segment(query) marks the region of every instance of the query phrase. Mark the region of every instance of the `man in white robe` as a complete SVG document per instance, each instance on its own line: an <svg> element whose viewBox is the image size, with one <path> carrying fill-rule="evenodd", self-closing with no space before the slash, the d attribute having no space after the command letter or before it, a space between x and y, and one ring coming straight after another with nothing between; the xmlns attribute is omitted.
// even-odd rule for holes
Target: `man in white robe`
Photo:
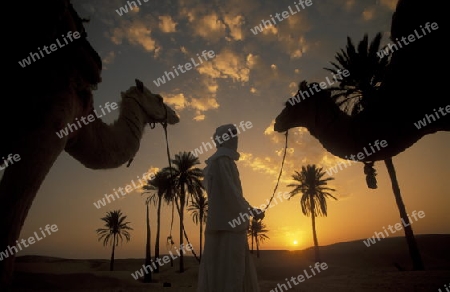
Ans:
<svg viewBox="0 0 450 292"><path fill-rule="evenodd" d="M217 150L210 158L205 161L207 165L204 170L204 184L208 197L208 212L205 233L205 245L200 266L197 292L260 292L253 260L250 256L247 239L247 234L250 218L263 219L265 214L262 210L253 208L244 198L238 170L235 161L239 159L239 153L237 152L238 134L236 127L230 123L217 128L214 137L216 144Z"/></svg>

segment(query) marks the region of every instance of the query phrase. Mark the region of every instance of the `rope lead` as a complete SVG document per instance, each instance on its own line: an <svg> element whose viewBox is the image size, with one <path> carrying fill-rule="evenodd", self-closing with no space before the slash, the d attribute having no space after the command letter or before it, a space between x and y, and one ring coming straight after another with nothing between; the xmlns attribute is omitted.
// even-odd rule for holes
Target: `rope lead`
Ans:
<svg viewBox="0 0 450 292"><path fill-rule="evenodd" d="M270 204L274 197L279 184L282 173L285 160L287 151L288 135L288 129L285 133L285 144L283 157L281 166L279 174L275 188L274 187L273 193L267 205L264 210L264 212L267 210Z"/></svg>

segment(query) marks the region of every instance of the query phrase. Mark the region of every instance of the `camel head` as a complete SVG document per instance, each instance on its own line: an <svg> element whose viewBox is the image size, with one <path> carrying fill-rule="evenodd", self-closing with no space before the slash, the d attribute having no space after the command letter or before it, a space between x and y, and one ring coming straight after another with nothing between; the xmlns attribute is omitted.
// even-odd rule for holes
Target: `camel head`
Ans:
<svg viewBox="0 0 450 292"><path fill-rule="evenodd" d="M305 80L299 83L299 89L296 95L288 99L285 104L285 107L275 120L274 129L277 132L284 132L295 127L307 127L310 121L314 121L317 106L323 98L329 97L329 92L324 90L320 91L318 84L314 82L309 85ZM319 88L319 91L316 90L312 88Z"/></svg>
<svg viewBox="0 0 450 292"><path fill-rule="evenodd" d="M124 94L122 91L122 99L131 98L135 100L146 114L148 123L161 122L165 121L169 124L175 124L179 122L179 118L175 111L163 102L163 98L161 95L152 93L139 79L135 79L136 85L131 87Z"/></svg>

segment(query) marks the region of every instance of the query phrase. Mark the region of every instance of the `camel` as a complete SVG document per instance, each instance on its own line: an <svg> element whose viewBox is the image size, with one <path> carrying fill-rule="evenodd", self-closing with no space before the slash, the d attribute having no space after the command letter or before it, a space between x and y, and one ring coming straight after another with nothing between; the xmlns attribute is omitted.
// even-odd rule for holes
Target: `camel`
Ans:
<svg viewBox="0 0 450 292"><path fill-rule="evenodd" d="M374 148L374 153L366 156L359 161L371 162L383 160L395 156L410 147L423 137L441 131L450 131L450 115L445 108L450 109L448 99L437 84L446 84L446 76L435 70L435 66L445 60L446 54L441 42L448 33L448 23L441 3L436 0L429 4L425 5L419 0L400 0L392 17L391 32L391 38L395 40L412 33L428 22L437 22L440 28L428 35L394 52L378 96L372 106L355 116L349 116L341 111L330 97L330 92L326 90L321 91L303 99L299 102L286 102L285 107L275 120L274 131L282 132L295 127L306 127L313 136L318 139L325 149L334 155L347 160L350 156L362 151L365 146L372 153L369 143L374 145L375 141L386 140L388 146L380 149ZM425 119L428 114L427 125L419 129L413 124ZM315 85L302 82L299 87L299 91L304 91Z"/></svg>
<svg viewBox="0 0 450 292"><path fill-rule="evenodd" d="M403 114L404 110L403 106L395 110L389 109L384 105L380 108L370 108L355 116L350 116L343 112L335 103L331 97L331 91L323 90L298 102L286 101L284 110L275 118L274 131L283 132L296 127L306 127L311 135L318 139L325 149L334 155L347 160L361 152L365 154L363 158L357 160L363 162L369 162L380 161L395 156L410 147L425 135L432 134L438 131L450 131L450 113L446 116L442 116L421 129L417 129L414 123L425 118L425 114L433 114L433 107L427 107L423 102L419 105L425 109L420 115ZM301 81L298 92L305 91L319 84L314 82L309 85L306 81ZM388 144L384 147L379 147L383 139ZM441 108L447 105L443 102Z"/></svg>
<svg viewBox="0 0 450 292"><path fill-rule="evenodd" d="M10 251L0 262L0 291L8 291L11 287L15 253L14 247L19 239L20 232L37 192L52 166L63 150L89 169L109 169L119 167L134 157L138 150L146 124L161 123L173 125L179 122L179 118L175 111L165 104L161 95L152 93L139 79L126 91L121 93L118 118L113 124L107 124L99 118L80 124L82 117L97 116L94 111L92 90L101 82L101 59L87 40L83 22L68 0L52 0L45 3L36 3L29 1L23 4L23 26L30 29L30 38L17 39L17 51L12 57L18 60L44 43L52 42L68 31L79 31L82 37L66 47L42 58L24 68L17 66L11 70L11 86L15 91L14 98L3 98L2 102L6 105L0 116L0 129L3 137L8 137L0 143L0 157L6 157L10 154L21 158L5 168L0 185L0 213L2 217L0 221L0 252ZM57 135L68 123L82 125L67 135ZM25 80L29 80L26 86L22 84ZM97 109L100 114L104 111Z"/></svg>
<svg viewBox="0 0 450 292"><path fill-rule="evenodd" d="M437 0L429 1L425 6L421 0L400 0L392 17L391 32L391 39L395 40L407 37L431 23L437 23L439 28L432 33L413 42L394 52L388 65L386 75L374 100L367 108L355 115L349 116L340 109L331 98L332 91L328 90L317 91L311 96L301 95L301 91L317 88L318 84L313 82L310 87L306 81L301 82L296 98L289 99L282 111L275 119L274 131L283 132L295 127L306 127L312 136L318 139L325 149L336 156L347 160L358 153L367 154L356 158L365 164L366 181L369 188L376 188L375 171L372 164L376 161L384 160L389 174L396 203L402 220L410 224L402 198L393 163L392 158L410 147L425 136L441 131L450 131L450 104L438 84L446 84L445 75L435 70L435 66L442 63L447 57L441 42L449 34L447 18L442 3ZM414 270L421 270L425 269L411 226L407 225L404 230ZM419 120L425 123L419 125Z"/></svg>

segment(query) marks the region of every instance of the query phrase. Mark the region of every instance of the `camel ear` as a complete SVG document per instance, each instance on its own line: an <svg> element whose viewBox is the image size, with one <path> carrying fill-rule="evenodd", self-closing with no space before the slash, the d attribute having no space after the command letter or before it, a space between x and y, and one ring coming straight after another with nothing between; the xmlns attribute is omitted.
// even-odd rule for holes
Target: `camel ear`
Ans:
<svg viewBox="0 0 450 292"><path fill-rule="evenodd" d="M300 82L299 85L299 90L306 90L307 88L307 82L308 81L304 80Z"/></svg>
<svg viewBox="0 0 450 292"><path fill-rule="evenodd" d="M135 79L135 82L137 87L140 92L144 92L144 87L143 82L139 81L141 80Z"/></svg>

